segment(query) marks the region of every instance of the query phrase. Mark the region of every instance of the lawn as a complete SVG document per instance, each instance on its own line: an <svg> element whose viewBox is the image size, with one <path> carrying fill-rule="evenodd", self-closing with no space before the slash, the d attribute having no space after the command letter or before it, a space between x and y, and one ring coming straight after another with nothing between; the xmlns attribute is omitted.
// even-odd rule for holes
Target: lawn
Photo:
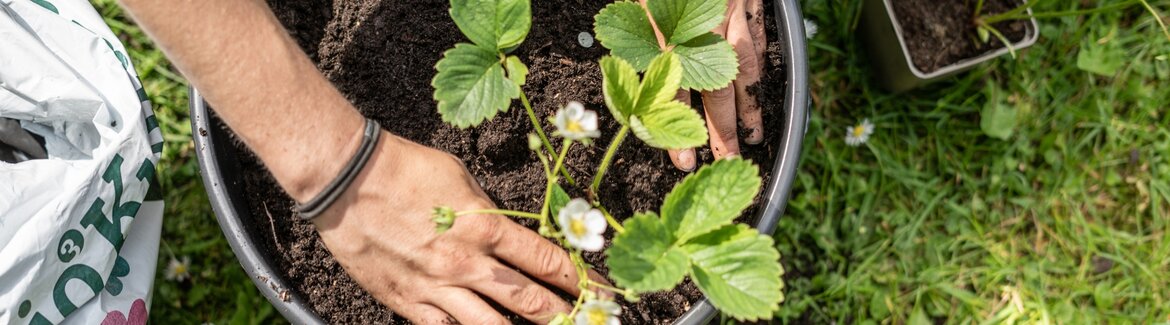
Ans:
<svg viewBox="0 0 1170 325"><path fill-rule="evenodd" d="M788 208L775 236L788 273L785 303L775 315L782 320L804 323L911 324L948 323L1119 323L1170 324L1170 90L1170 42L1149 10L1140 5L1121 10L1071 17L1041 19L1041 40L1017 59L1001 58L954 79L904 94L887 94L874 82L856 30L860 1L803 1L806 17L818 23L820 32L810 40L812 109L800 173ZM198 175L188 118L185 81L110 0L98 0L98 7L129 49L158 115L167 141L159 171L168 203L152 317L154 323L268 324L282 321L240 268L217 226ZM866 144L853 148L844 142L845 129L867 118L875 124L875 132ZM1109 1L1049 1L1036 5L1037 13L1090 8ZM182 282L165 279L167 260L190 257L192 278ZM1170 0L1149 3L1170 24Z"/></svg>

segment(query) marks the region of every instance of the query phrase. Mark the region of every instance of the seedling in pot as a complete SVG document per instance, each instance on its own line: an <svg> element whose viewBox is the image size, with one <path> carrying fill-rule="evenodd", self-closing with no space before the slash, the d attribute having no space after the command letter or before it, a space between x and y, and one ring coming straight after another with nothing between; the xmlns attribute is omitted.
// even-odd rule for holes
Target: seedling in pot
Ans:
<svg viewBox="0 0 1170 325"><path fill-rule="evenodd" d="M1039 0L1029 1L1011 10L998 14L991 15L983 13L984 0L976 0L973 21L980 41L984 43L990 43L990 36L994 36L1007 47L1012 57L1016 58L1016 54L1011 42L997 29L992 25L1003 21L1020 20L1035 18L1051 18L1082 15L1119 10L1141 3L1155 17L1161 17L1153 9L1146 0L1131 0L1090 9L1062 11L1057 12L1035 13L1030 14L1026 11L1043 1ZM1170 31L1160 19L1155 19L1165 35L1170 40Z"/></svg>
<svg viewBox="0 0 1170 325"><path fill-rule="evenodd" d="M716 308L739 320L768 319L783 301L780 258L770 237L733 221L754 199L762 183L755 165L739 158L717 161L684 178L667 196L659 212L639 212L619 224L595 195L623 140L630 132L652 147L667 149L693 148L708 141L703 119L691 108L673 98L680 88L713 89L726 86L735 75L738 66L730 44L708 31L722 21L726 0L650 0L645 7L634 2L619 2L604 8L595 21L599 41L614 53L601 59L605 105L622 127L612 139L583 198L571 198L559 182L562 175L568 178L565 158L574 144L590 145L600 134L597 113L571 101L549 118L561 140L560 149L555 151L522 89L528 70L522 62L507 52L521 44L532 22L528 0L451 0L451 14L462 32L474 43L459 43L435 66L439 71L432 83L443 120L460 128L475 126L508 109L512 100L520 98L536 131L526 139L544 168L546 179L542 208L538 213L497 209L464 211L438 206L433 213L438 232L443 232L465 215L498 214L538 220L538 233L565 246L576 269L582 294L578 297L571 312L552 319L555 324L612 324L622 309L594 291L608 291L634 301L643 293L674 289L688 274ZM598 252L604 245L603 233L611 226L617 232L605 258L615 286L593 281L587 275L592 266L585 262L582 251ZM649 22L654 18L664 37L657 39ZM637 31L628 35L619 35L621 30ZM568 186L578 186L569 178Z"/></svg>

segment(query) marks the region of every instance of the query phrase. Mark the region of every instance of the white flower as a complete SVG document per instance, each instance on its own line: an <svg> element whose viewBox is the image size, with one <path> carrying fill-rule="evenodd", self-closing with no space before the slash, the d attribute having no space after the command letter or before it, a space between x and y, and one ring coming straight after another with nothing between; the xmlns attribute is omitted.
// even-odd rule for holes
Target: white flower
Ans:
<svg viewBox="0 0 1170 325"><path fill-rule="evenodd" d="M617 317L621 312L620 306L616 303L611 301L593 300L589 300L584 303L576 316L574 320L576 325L620 325L620 321Z"/></svg>
<svg viewBox="0 0 1170 325"><path fill-rule="evenodd" d="M864 119L860 124L847 128L846 136L845 140L848 145L856 147L867 142L874 130L874 126L868 119Z"/></svg>
<svg viewBox="0 0 1170 325"><path fill-rule="evenodd" d="M180 260L172 258L168 265L165 276L166 279L180 282L184 281L190 277L190 257L185 256Z"/></svg>
<svg viewBox="0 0 1170 325"><path fill-rule="evenodd" d="M604 243L603 234L607 227L607 222L599 210L593 209L586 200L578 198L572 200L563 208L559 211L557 220L560 227L570 245L586 251L600 251Z"/></svg>
<svg viewBox="0 0 1170 325"><path fill-rule="evenodd" d="M815 37L818 32L818 25L813 21L809 19L804 19L805 34L807 39L811 39Z"/></svg>
<svg viewBox="0 0 1170 325"><path fill-rule="evenodd" d="M557 129L554 135L562 136L567 139L588 142L590 138L596 138L600 136L598 129L598 120L597 113L593 111L585 109L583 104L575 101L571 101L564 107L557 111L553 121Z"/></svg>

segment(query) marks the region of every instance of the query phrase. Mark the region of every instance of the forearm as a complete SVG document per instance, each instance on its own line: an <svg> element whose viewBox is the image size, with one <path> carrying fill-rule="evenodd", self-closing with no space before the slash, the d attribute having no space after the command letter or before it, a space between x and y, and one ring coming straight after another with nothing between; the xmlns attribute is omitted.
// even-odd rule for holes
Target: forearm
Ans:
<svg viewBox="0 0 1170 325"><path fill-rule="evenodd" d="M338 173L360 143L363 122L359 113L316 69L275 18L263 0L205 0L199 1L159 0L120 0L123 6L156 42L174 64L203 95L216 112L263 161L284 189L300 203L311 199Z"/></svg>

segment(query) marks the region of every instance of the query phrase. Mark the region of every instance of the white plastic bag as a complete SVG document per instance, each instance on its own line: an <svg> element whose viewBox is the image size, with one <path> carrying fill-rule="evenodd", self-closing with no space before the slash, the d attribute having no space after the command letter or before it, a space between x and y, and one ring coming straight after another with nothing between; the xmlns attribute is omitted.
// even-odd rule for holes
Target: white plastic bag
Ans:
<svg viewBox="0 0 1170 325"><path fill-rule="evenodd" d="M0 117L20 120L21 127L44 138L48 158L12 164L0 162L0 323L23 324L81 323L86 324L145 324L157 261L163 204L153 181L163 139L149 102L121 44L88 2L77 0L0 0Z"/></svg>

